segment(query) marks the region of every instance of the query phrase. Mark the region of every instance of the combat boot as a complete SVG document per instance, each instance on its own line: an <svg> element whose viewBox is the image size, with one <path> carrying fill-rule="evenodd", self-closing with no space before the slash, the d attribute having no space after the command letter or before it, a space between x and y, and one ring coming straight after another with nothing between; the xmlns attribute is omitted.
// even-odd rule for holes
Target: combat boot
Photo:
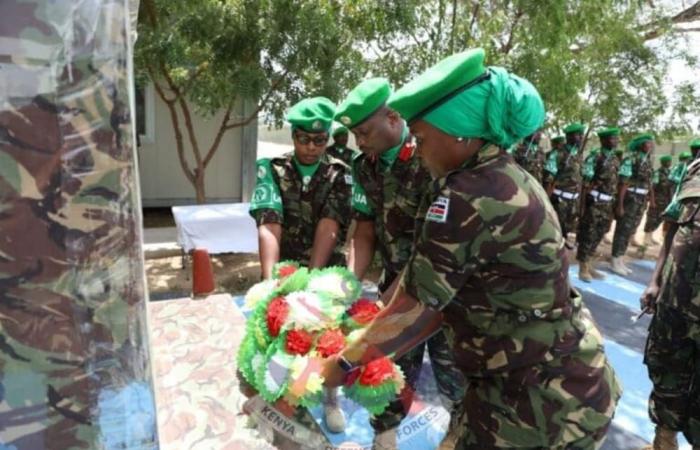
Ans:
<svg viewBox="0 0 700 450"><path fill-rule="evenodd" d="M324 414L324 419L326 427L333 433L342 433L345 429L345 419L343 411L340 408L337 396L337 388L325 389L325 397L323 402Z"/></svg>
<svg viewBox="0 0 700 450"><path fill-rule="evenodd" d="M579 274L578 276L581 281L587 282L591 282L593 278L590 272L590 263L588 262L579 261Z"/></svg>
<svg viewBox="0 0 700 450"><path fill-rule="evenodd" d="M629 271L624 264L623 257L613 257L611 263L611 270L615 273L621 276L625 276L629 275Z"/></svg>
<svg viewBox="0 0 700 450"><path fill-rule="evenodd" d="M396 428L392 428L383 432L375 434L372 446L372 450L398 450L397 433Z"/></svg>
<svg viewBox="0 0 700 450"><path fill-rule="evenodd" d="M596 267L597 259L592 259L589 266L589 271L592 278L594 279L601 280L606 278L605 274L597 270L596 271Z"/></svg>
<svg viewBox="0 0 700 450"><path fill-rule="evenodd" d="M659 426L656 427L655 436L652 445L644 447L640 450L678 450L679 448L676 435L676 432Z"/></svg>

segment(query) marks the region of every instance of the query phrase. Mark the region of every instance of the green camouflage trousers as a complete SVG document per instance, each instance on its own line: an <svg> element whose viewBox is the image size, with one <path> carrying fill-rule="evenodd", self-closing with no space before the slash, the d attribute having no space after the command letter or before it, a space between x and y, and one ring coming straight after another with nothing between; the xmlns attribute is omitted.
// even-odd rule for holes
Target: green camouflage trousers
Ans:
<svg viewBox="0 0 700 450"><path fill-rule="evenodd" d="M413 396L417 389L426 345L438 389L444 400L449 402L448 408L452 415L461 404L465 393L465 378L461 370L455 366L451 351L444 332L440 332L431 338L424 344L418 346L400 358L395 362L402 368L406 381L406 385L398 398L389 405L381 415L371 417L370 423L374 430L378 433L397 427L410 410Z"/></svg>
<svg viewBox="0 0 700 450"><path fill-rule="evenodd" d="M644 359L653 387L649 402L649 414L652 421L656 424L675 431L682 431L689 442L694 445L700 445L700 323L689 320L681 310L659 303L655 314L650 324Z"/></svg>
<svg viewBox="0 0 700 450"><path fill-rule="evenodd" d="M568 232L575 231L578 221L579 199L565 199L553 194L551 197L551 202L557 214L562 231L562 235L565 239L568 233Z"/></svg>
<svg viewBox="0 0 700 450"><path fill-rule="evenodd" d="M646 195L640 195L629 192L625 195L623 204L624 208L624 216L620 219L616 221L615 229L612 247L612 256L615 257L623 256L627 249L631 238L639 226L647 204L647 199Z"/></svg>
<svg viewBox="0 0 700 450"><path fill-rule="evenodd" d="M647 216L644 228L644 233L654 232L659 226L663 221L662 214L668 205L669 201L659 202L657 198L656 206L653 209L651 204L647 212Z"/></svg>
<svg viewBox="0 0 700 450"><path fill-rule="evenodd" d="M590 197L584 200L587 202L586 209L583 216L580 221L577 237L578 243L577 260L583 262L588 261L595 253L596 249L609 229L612 221L612 214L614 201L604 202L596 202Z"/></svg>

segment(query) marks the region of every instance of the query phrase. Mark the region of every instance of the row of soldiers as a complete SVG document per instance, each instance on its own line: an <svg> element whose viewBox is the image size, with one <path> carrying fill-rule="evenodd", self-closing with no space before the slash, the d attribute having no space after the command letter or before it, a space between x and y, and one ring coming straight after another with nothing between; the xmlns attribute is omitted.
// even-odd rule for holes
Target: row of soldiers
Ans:
<svg viewBox="0 0 700 450"><path fill-rule="evenodd" d="M666 154L660 158L660 168L653 170L654 135L641 133L627 144L627 152L618 149L620 130L614 127L598 130L600 145L583 158L582 143L586 129L582 123L572 123L564 128L564 135L551 138L552 149L546 156L540 146L541 135L539 131L528 137L510 150L517 162L543 185L557 213L568 248L573 248L568 233L577 231L578 244L579 278L588 282L605 276L595 268L595 251L615 219L616 223L612 245L612 271L623 276L630 274L623 257L646 211L647 219L644 228L646 245L658 244L652 236L661 223L661 217L685 173L688 163L700 152L700 138L690 142L690 152L681 152L677 166L671 168L672 156Z"/></svg>

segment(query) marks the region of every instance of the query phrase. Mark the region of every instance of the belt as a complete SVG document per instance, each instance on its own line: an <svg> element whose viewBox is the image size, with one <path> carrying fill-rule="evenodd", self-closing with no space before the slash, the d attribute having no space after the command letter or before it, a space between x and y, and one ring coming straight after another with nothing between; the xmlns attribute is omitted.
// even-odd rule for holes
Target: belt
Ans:
<svg viewBox="0 0 700 450"><path fill-rule="evenodd" d="M613 196L596 190L590 190L589 195L595 199L597 201L608 202L613 200Z"/></svg>
<svg viewBox="0 0 700 450"><path fill-rule="evenodd" d="M648 189L642 188L629 188L631 189L627 189L631 192L640 195L645 195L648 193Z"/></svg>
<svg viewBox="0 0 700 450"><path fill-rule="evenodd" d="M575 192L571 192L563 191L558 189L554 189L553 193L559 197L569 200L573 200L578 198L579 197L579 193Z"/></svg>

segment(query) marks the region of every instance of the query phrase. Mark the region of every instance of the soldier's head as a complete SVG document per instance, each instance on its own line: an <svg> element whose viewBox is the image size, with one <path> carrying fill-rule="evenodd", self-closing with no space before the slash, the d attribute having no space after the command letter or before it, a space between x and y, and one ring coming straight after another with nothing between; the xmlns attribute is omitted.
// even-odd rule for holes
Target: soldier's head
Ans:
<svg viewBox="0 0 700 450"><path fill-rule="evenodd" d="M400 144L405 128L405 123L397 113L386 106L386 102L391 94L391 88L388 80L381 78L372 78L362 82L349 92L347 96L339 106L336 112L336 120L348 127L353 134L357 145L362 152L371 155L378 155Z"/></svg>
<svg viewBox="0 0 700 450"><path fill-rule="evenodd" d="M691 150L693 157L693 159L697 159L700 154L700 139L695 139L689 143L689 146Z"/></svg>
<svg viewBox="0 0 700 450"><path fill-rule="evenodd" d="M302 100L290 108L287 114L287 120L292 126L292 134L295 156L299 163L306 165L312 165L319 161L325 150L329 139L329 133L335 109L334 104L328 99L324 97L315 97Z"/></svg>
<svg viewBox="0 0 700 450"><path fill-rule="evenodd" d="M349 133L347 128L341 124L335 123L332 130L332 137L335 145L342 147L347 147L349 137Z"/></svg>
<svg viewBox="0 0 700 450"><path fill-rule="evenodd" d="M566 140L565 140L564 136L556 136L551 139L551 145L553 149L559 150L563 148Z"/></svg>
<svg viewBox="0 0 700 450"><path fill-rule="evenodd" d="M585 126L580 123L571 123L564 128L564 132L566 137L566 143L571 146L580 147L582 143L585 130Z"/></svg>
<svg viewBox="0 0 700 450"><path fill-rule="evenodd" d="M661 155L660 162L661 166L665 168L670 168L670 167L672 163L672 159L673 159L671 155L663 155L662 157Z"/></svg>
<svg viewBox="0 0 700 450"><path fill-rule="evenodd" d="M691 152L685 151L683 152L681 152L678 157L679 162L684 163L686 163L692 159L692 155Z"/></svg>
<svg viewBox="0 0 700 450"><path fill-rule="evenodd" d="M544 106L538 92L528 81L497 67L484 67L484 49L471 49L444 59L398 90L388 101L388 106L396 110L409 124L416 140L418 155L434 177L441 177L458 168L482 151L498 153L497 148L505 149L536 132L544 121Z"/></svg>
<svg viewBox="0 0 700 450"><path fill-rule="evenodd" d="M620 132L619 128L613 127L608 127L598 131L598 136L600 140L601 146L606 149L614 149L618 146L619 142L619 138Z"/></svg>
<svg viewBox="0 0 700 450"><path fill-rule="evenodd" d="M646 154L652 151L654 147L654 135L647 133L636 136L628 145L629 150L633 151L637 151Z"/></svg>

